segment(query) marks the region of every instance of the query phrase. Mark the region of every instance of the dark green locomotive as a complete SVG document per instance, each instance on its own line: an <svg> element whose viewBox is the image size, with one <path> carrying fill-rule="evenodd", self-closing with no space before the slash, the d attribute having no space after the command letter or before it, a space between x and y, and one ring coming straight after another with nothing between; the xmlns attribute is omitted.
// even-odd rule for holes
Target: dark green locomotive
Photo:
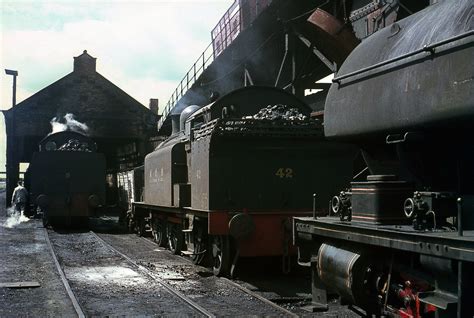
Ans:
<svg viewBox="0 0 474 318"><path fill-rule="evenodd" d="M30 164L28 173L31 181L29 186L30 200L33 204L35 209L39 209L43 214L43 223L63 227L74 227L87 225L88 217L92 215L96 209L105 202L105 158L103 154L96 152L96 145L88 136L72 131L64 131L48 135L40 142L39 151L34 153Z"/></svg>

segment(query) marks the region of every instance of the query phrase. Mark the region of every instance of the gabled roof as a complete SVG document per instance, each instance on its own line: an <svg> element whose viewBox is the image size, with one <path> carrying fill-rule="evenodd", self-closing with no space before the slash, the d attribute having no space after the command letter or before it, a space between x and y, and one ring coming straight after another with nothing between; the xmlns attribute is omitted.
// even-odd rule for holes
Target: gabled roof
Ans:
<svg viewBox="0 0 474 318"><path fill-rule="evenodd" d="M74 71L34 94L11 109L4 111L5 117L10 120L14 119L15 134L21 136L43 136L51 132L50 121L55 117L62 118L65 114L70 113L74 114L77 120L89 125L91 137L137 139L155 134L158 116L96 71L96 59L85 52L74 59Z"/></svg>

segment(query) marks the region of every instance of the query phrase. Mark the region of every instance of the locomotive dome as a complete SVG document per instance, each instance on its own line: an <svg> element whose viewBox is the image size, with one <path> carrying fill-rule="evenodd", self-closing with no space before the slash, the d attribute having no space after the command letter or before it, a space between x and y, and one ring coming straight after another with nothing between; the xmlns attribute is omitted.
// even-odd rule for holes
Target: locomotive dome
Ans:
<svg viewBox="0 0 474 318"><path fill-rule="evenodd" d="M184 131L185 127L185 123L188 118L194 113L201 108L197 105L190 105L183 110L180 115L180 131Z"/></svg>

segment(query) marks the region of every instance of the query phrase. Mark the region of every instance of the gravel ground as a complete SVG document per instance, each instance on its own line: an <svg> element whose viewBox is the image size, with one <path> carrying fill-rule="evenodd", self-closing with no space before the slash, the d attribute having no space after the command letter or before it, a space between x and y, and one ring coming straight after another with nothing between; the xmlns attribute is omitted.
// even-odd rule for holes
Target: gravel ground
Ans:
<svg viewBox="0 0 474 318"><path fill-rule="evenodd" d="M276 314L270 306L264 304L252 305L252 297L248 298L247 294L237 297L241 292L213 275L209 269L194 265L186 258L174 255L165 249L158 246L147 238L139 237L134 234L103 234L99 236L120 251L136 260L140 260L141 264L153 270L172 285L190 297L205 308L214 308L219 313L231 316L240 315L244 312L258 316L272 316ZM241 259L238 264L239 268L235 282L292 312L297 315L303 317L360 317L345 306L341 306L336 299L332 299L329 304L329 311L312 313L303 309L311 303L310 273L308 268L304 268L293 264L293 270L291 274L287 275L282 274L278 267L281 258ZM234 290L237 294L233 294Z"/></svg>
<svg viewBox="0 0 474 318"><path fill-rule="evenodd" d="M194 317L199 316L198 312L167 291L155 281L144 274L123 258L105 246L90 232L80 233L68 233L64 234L50 231L50 239L67 278L86 316L190 316Z"/></svg>
<svg viewBox="0 0 474 318"><path fill-rule="evenodd" d="M196 311L170 293L154 280L103 244L91 232L60 233L49 230L50 239L69 282L86 316L199 316ZM45 233L39 220L27 220L10 228L5 227L4 191L0 194L0 282L37 281L42 287L20 289L0 288L0 317L57 316L65 317L76 316L74 309L56 270L44 237ZM147 239L131 234L123 234L113 218L105 220L93 220L91 225L105 233L99 234L102 239L150 270L156 275L203 307L217 316L285 316L284 312L244 292L227 281L213 276L209 269L194 265L186 258L174 255ZM284 275L278 270L281 259L241 259L238 264L236 283L276 303L300 316L307 317L359 317L333 299L330 304L330 311L323 313L310 313L301 309L310 303L310 277L308 269L293 265L295 270L289 275Z"/></svg>
<svg viewBox="0 0 474 318"><path fill-rule="evenodd" d="M311 277L310 268L299 266L296 262L295 258L292 259L290 274L283 274L281 270L281 257L273 258L261 258L257 260L249 258L240 260L238 264L239 268L235 281L239 284L266 298L301 317L360 317L347 307L340 305L338 298L334 295L329 295L328 304L329 310L325 312L310 312L304 308L311 305Z"/></svg>
<svg viewBox="0 0 474 318"><path fill-rule="evenodd" d="M45 233L39 220L29 220L18 224L10 222L11 228L5 226L7 220L5 208L5 192L1 192L0 198L0 283L34 281L39 283L41 287L33 288L0 288L0 317L72 317L77 316L71 301L68 297L55 266L45 239Z"/></svg>
<svg viewBox="0 0 474 318"><path fill-rule="evenodd" d="M99 236L119 251L138 261L164 279L172 286L203 307L217 316L287 316L284 312L246 293L231 284L226 280L213 276L212 272L206 268L194 265L189 261L184 258L174 255L153 243L137 236L133 234L100 234Z"/></svg>

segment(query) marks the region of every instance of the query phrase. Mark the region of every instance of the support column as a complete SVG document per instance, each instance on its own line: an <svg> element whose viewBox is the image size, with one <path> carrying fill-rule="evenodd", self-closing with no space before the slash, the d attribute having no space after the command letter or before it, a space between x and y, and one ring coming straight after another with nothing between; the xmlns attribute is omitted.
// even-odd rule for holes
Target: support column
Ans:
<svg viewBox="0 0 474 318"><path fill-rule="evenodd" d="M304 307L304 310L312 312L324 311L328 311L327 295L327 291L325 286L319 277L317 269L317 262L316 257L311 257L311 271L312 285L311 283L312 291L312 302L310 306Z"/></svg>
<svg viewBox="0 0 474 318"><path fill-rule="evenodd" d="M295 96L296 90L295 84L296 76L297 61L296 52L296 45L293 34L290 34L289 39L289 44L291 55L291 91Z"/></svg>
<svg viewBox="0 0 474 318"><path fill-rule="evenodd" d="M17 184L19 176L19 163L18 152L17 147L18 141L14 133L14 121L13 110L4 111L7 137L7 145L6 150L7 158L6 165L6 207L10 206L12 197L13 191Z"/></svg>

